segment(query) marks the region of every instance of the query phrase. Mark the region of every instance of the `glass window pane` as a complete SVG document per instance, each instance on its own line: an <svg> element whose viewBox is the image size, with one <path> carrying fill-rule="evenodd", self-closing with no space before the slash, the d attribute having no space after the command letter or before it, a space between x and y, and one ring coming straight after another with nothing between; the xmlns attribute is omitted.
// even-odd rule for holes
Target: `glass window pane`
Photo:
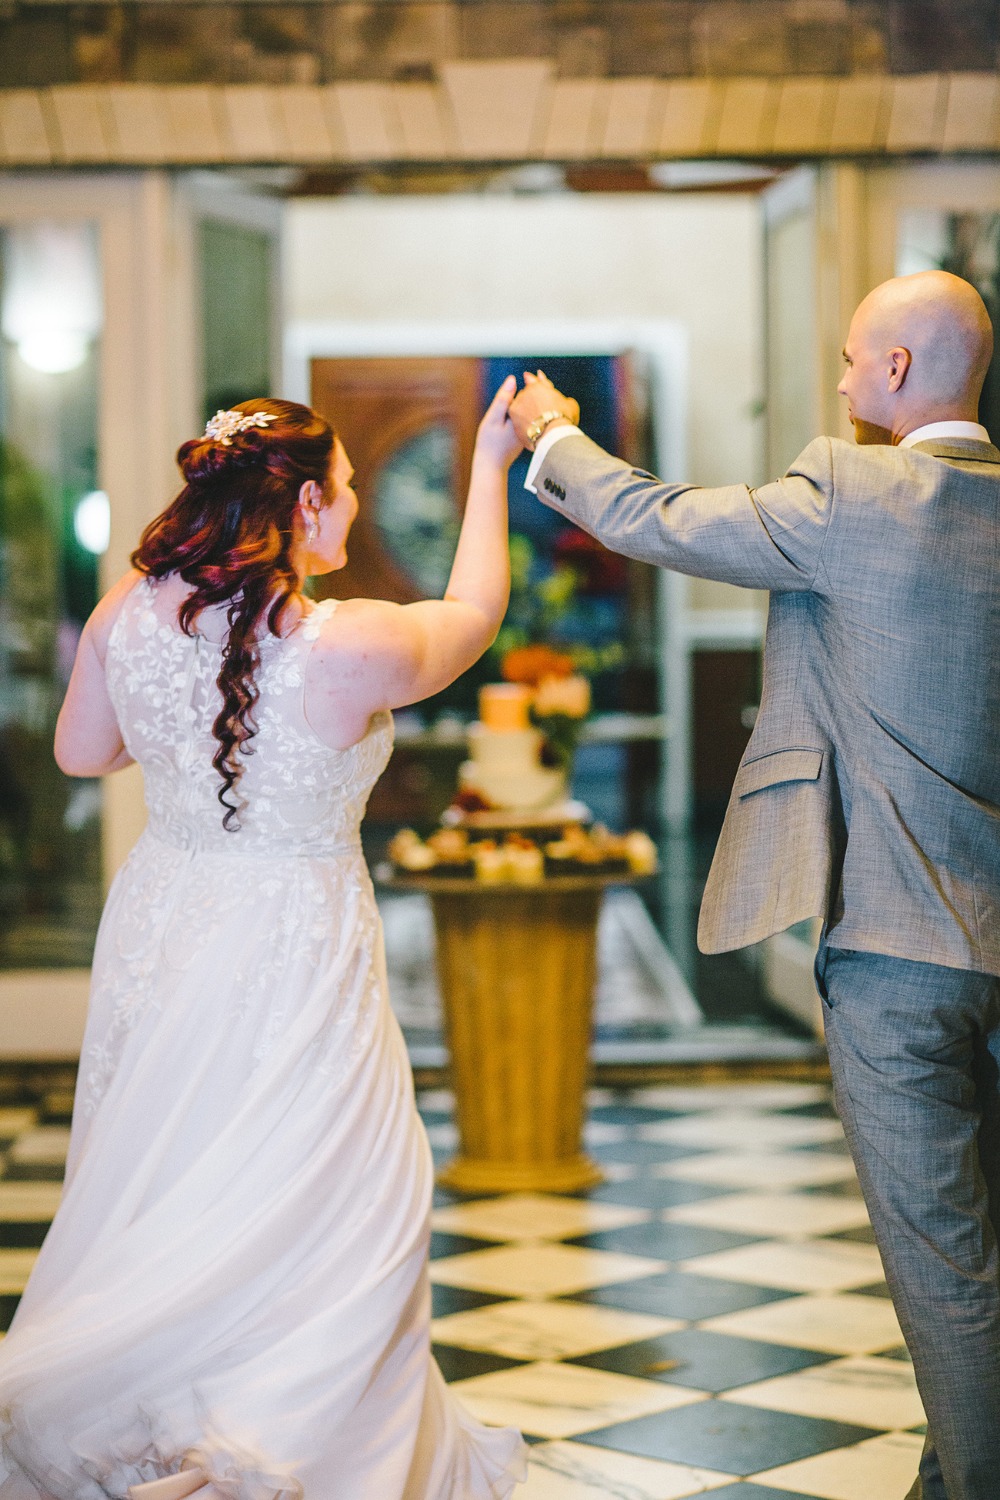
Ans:
<svg viewBox="0 0 1000 1500"><path fill-rule="evenodd" d="M422 594L433 599L442 597L447 586L459 531L459 517L453 493L454 437L448 426L438 423L409 439L392 454L377 476L375 486L375 517L380 537L394 563L412 580Z"/></svg>
<svg viewBox="0 0 1000 1500"><path fill-rule="evenodd" d="M240 225L207 219L199 225L200 261L203 300L202 317L204 363L204 415L206 420L220 409L226 409L240 401L271 392L271 326L272 242L266 234Z"/></svg>
<svg viewBox="0 0 1000 1500"><path fill-rule="evenodd" d="M82 626L97 600L99 555L108 545L109 504L99 489L97 443L98 358L102 314L97 233L92 224L38 223L0 227L0 969L89 965L101 906L101 782L66 778L55 765L52 748L54 728Z"/></svg>

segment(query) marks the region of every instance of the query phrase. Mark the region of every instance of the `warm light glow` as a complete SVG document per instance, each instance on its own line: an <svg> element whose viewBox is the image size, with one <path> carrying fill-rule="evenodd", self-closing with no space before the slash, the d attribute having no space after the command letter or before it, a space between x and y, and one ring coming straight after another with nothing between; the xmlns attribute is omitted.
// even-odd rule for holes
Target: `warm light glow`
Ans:
<svg viewBox="0 0 1000 1500"><path fill-rule="evenodd" d="M38 330L20 339L17 344L18 354L29 367L42 373L59 374L78 368L86 358L90 341L77 333L51 328Z"/></svg>
<svg viewBox="0 0 1000 1500"><path fill-rule="evenodd" d="M61 374L80 367L102 326L102 304L96 236L91 225L40 222L11 227L6 231L3 276L2 331L16 345L21 358L29 367L47 374Z"/></svg>
<svg viewBox="0 0 1000 1500"><path fill-rule="evenodd" d="M97 490L84 495L76 506L73 517L73 528L78 543L87 551L96 555L103 554L108 548L110 537L110 503L108 495L104 491Z"/></svg>

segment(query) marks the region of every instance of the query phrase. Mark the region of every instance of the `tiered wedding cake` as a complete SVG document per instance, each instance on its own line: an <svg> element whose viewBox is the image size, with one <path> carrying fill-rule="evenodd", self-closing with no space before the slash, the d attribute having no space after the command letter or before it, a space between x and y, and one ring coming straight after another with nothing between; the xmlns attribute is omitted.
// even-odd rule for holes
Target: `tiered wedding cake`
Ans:
<svg viewBox="0 0 1000 1500"><path fill-rule="evenodd" d="M566 796L566 777L563 769L544 766L541 762L543 733L529 723L529 709L533 695L529 687L513 683L484 685L479 694L479 721L470 725L468 732L470 759L462 764L459 771L460 791L476 793L493 807L506 810L541 810L559 801Z"/></svg>

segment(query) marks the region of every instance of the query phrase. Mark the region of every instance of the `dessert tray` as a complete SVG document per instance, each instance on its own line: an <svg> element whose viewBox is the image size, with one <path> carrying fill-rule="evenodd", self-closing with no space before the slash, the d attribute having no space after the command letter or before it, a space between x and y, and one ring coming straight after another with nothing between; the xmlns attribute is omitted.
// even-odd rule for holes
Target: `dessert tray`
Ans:
<svg viewBox="0 0 1000 1500"><path fill-rule="evenodd" d="M543 735L527 719L533 696L523 684L485 684L480 690L480 720L468 727L471 759L461 765L455 803L443 813L440 827L425 839L410 827L400 830L389 844L390 865L378 871L379 878L394 884L419 883L425 887L475 888L480 885L516 887L636 879L656 872L658 850L647 834L638 830L616 835L594 821L589 807L566 796L567 772L542 765Z"/></svg>
<svg viewBox="0 0 1000 1500"><path fill-rule="evenodd" d="M468 882L480 884L526 886L573 878L632 879L656 873L657 848L646 833L636 830L619 836L598 824L589 829L573 822L556 827L507 829L502 838L490 836L485 829L442 828L424 840L413 829L401 829L389 846L390 863L386 877L404 884L407 879Z"/></svg>

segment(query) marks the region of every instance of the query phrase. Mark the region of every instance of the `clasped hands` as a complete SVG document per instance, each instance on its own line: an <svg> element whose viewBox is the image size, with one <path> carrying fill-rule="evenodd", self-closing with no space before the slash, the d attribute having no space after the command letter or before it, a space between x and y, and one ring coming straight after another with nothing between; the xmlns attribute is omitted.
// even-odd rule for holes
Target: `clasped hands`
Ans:
<svg viewBox="0 0 1000 1500"><path fill-rule="evenodd" d="M575 425L579 422L580 410L577 401L562 394L541 371L524 373L524 386L518 392L515 377L509 376L500 387L480 423L478 445L506 465L510 464L522 448L534 446L528 434L532 424L555 410L563 414L545 424L545 430L569 423Z"/></svg>
<svg viewBox="0 0 1000 1500"><path fill-rule="evenodd" d="M508 415L522 447L530 444L529 429L535 421L553 411L561 411L564 415L551 421L546 428L579 423L580 409L576 400L561 393L541 370L534 373L524 371L524 386L515 396L508 410Z"/></svg>

